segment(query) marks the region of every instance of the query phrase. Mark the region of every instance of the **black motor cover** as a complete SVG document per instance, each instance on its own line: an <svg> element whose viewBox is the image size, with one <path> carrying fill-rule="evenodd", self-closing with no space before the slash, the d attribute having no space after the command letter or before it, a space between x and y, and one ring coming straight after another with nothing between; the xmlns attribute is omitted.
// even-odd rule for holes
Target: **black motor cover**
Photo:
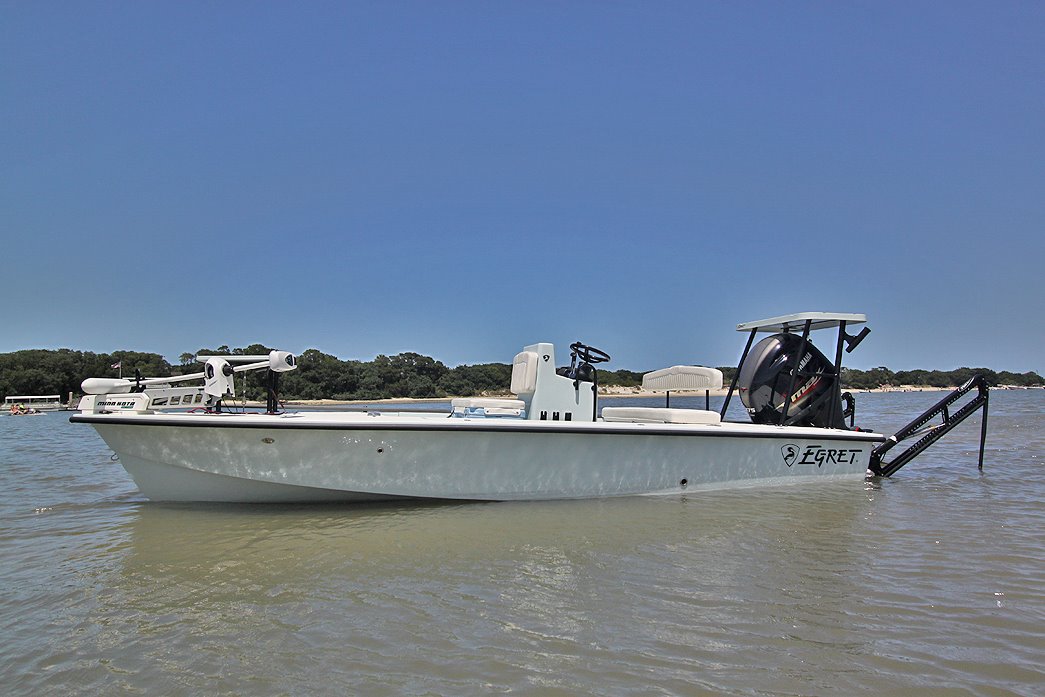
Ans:
<svg viewBox="0 0 1045 697"><path fill-rule="evenodd" d="M765 424L780 424L793 369L802 343L801 336L788 333L770 335L751 349L739 373L737 384L740 396L754 423ZM795 425L823 427L845 428L838 385L833 379L834 365L810 342L806 342L806 349L798 364L799 374L794 383L794 391L788 411L788 418L796 417L805 407L813 407ZM836 403L834 424L828 424L831 401Z"/></svg>

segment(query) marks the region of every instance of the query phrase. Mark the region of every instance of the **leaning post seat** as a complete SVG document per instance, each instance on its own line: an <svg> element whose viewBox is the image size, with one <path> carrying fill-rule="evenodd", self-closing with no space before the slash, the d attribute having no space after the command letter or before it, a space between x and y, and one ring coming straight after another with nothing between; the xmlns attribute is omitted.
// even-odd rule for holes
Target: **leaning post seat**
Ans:
<svg viewBox="0 0 1045 697"><path fill-rule="evenodd" d="M644 374L642 384L643 389L649 391L663 391L669 394L673 391L704 391L707 396L711 389L721 389L723 382L723 374L719 369L697 366L674 366ZM722 420L720 414L711 410L647 407L607 407L602 410L602 420L609 422L671 423L685 424L719 424Z"/></svg>
<svg viewBox="0 0 1045 697"><path fill-rule="evenodd" d="M672 366L672 367L648 373L643 376L643 388L652 391L666 391L666 407L670 407L670 401L671 391L705 390L705 409L710 410L710 389L721 389L723 382L723 373L718 369L699 366Z"/></svg>
<svg viewBox="0 0 1045 697"><path fill-rule="evenodd" d="M642 388L649 391L686 391L720 389L723 385L723 373L718 369L699 366L672 366L672 367L654 371L643 375Z"/></svg>

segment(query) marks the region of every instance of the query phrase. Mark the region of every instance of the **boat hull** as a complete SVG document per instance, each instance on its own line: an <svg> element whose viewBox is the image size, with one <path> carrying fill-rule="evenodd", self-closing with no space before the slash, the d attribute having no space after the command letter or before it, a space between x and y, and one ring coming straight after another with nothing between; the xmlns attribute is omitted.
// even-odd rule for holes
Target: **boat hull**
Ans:
<svg viewBox="0 0 1045 697"><path fill-rule="evenodd" d="M348 420L296 415L284 418L255 415L183 415L135 417L73 416L74 421L91 423L114 452L146 498L156 501L287 502L324 501L376 501L393 499L540 500L680 493L697 490L865 477L871 450L882 436L823 429L784 428L742 424L676 425L529 422L487 423L479 420L356 415Z"/></svg>

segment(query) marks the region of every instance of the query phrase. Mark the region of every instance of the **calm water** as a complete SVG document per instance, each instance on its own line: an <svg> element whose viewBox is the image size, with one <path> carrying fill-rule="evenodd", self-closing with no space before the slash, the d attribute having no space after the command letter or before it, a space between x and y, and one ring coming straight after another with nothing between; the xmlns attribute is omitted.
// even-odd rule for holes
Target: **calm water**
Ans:
<svg viewBox="0 0 1045 697"><path fill-rule="evenodd" d="M145 503L92 428L69 424L65 414L0 419L0 683L5 694L281 694L452 695L512 692L543 695L706 694L775 695L924 694L1043 695L1045 688L1045 391L993 392L985 472L974 466L979 418L972 419L890 480L691 495L573 502L359 507L170 506ZM933 393L858 394L859 422L890 433L940 397Z"/></svg>

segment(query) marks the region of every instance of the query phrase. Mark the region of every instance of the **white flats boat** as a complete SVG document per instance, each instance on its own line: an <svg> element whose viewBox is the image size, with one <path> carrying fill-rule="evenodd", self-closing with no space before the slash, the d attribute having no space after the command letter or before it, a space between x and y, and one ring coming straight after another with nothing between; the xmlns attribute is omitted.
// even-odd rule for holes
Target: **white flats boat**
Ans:
<svg viewBox="0 0 1045 697"><path fill-rule="evenodd" d="M803 313L737 325L751 335L722 410L607 406L598 413L596 365L610 356L580 343L572 344L570 365L557 369L552 343L527 345L514 359L510 386L515 399L454 399L450 413L390 411L280 411L276 393L279 373L296 368L293 355L275 350L267 356L199 356L204 372L170 378L85 380L78 413L70 421L93 425L146 496L153 501L244 502L369 501L403 499L494 500L559 499L678 493L703 489L839 479L862 479L869 470L887 474L877 453L899 440L852 428L853 399L839 392L842 346L852 349L869 331L850 337L845 327L865 322L863 314ZM644 387L667 392L721 388L722 372L712 368L677 366L645 375ZM270 397L267 412L230 412L221 401L234 395L234 374L249 370L267 370ZM831 362L808 341L811 330L837 327L836 358ZM730 423L722 420L733 392L738 392L753 423ZM173 386L191 380L203 380L203 386ZM758 333L771 334L751 349Z"/></svg>

